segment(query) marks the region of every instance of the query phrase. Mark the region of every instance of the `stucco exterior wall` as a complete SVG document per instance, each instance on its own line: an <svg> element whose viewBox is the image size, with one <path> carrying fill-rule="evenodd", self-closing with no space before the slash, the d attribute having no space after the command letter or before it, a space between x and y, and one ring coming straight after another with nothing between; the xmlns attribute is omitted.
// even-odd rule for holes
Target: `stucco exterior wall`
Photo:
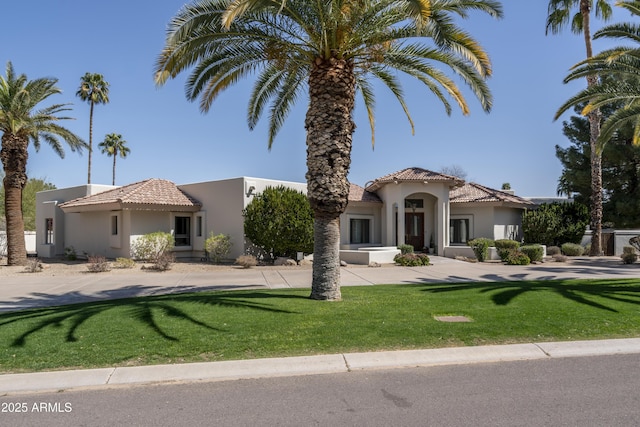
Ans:
<svg viewBox="0 0 640 427"><path fill-rule="evenodd" d="M378 246L382 245L382 239L381 235L382 227L382 204L353 202L348 205L346 210L340 217L340 234L341 238L340 245L340 249L356 249L360 247L374 246ZM370 226L370 243L356 244L351 244L350 239L350 221L357 218L360 219L368 219L371 221Z"/></svg>
<svg viewBox="0 0 640 427"><path fill-rule="evenodd" d="M80 186L44 191L36 193L36 250L39 257L48 258L63 255L65 247L72 245L64 240L67 226L78 228L76 224L70 223L68 219L58 205L64 202L91 195L117 187L117 186L89 184ZM46 218L53 218L53 243L46 244L46 227L45 222ZM90 229L77 231L80 233L90 234Z"/></svg>
<svg viewBox="0 0 640 427"><path fill-rule="evenodd" d="M451 218L471 218L469 234L469 239L482 237L493 238L494 234L494 225L493 221L494 215L494 208L491 206L460 206L460 204L451 204Z"/></svg>
<svg viewBox="0 0 640 427"><path fill-rule="evenodd" d="M106 211L100 212L74 213L67 213L65 217L66 224L64 237L65 247L73 247L78 256L89 255L100 255L111 258L116 257L109 244L110 232L110 212Z"/></svg>
<svg viewBox="0 0 640 427"><path fill-rule="evenodd" d="M496 207L494 211L494 239L508 239L521 241L522 237L522 210L513 208Z"/></svg>
<svg viewBox="0 0 640 427"><path fill-rule="evenodd" d="M472 218L470 225L470 239L475 238L484 237L494 239L509 239L520 240L522 237L522 210L517 208L513 208L493 206L487 206L452 204L451 209L451 218Z"/></svg>
<svg viewBox="0 0 640 427"><path fill-rule="evenodd" d="M244 219L241 212L251 201L254 197L268 187L276 187L281 185L306 193L306 184L286 181L282 181L248 177L241 177L224 180L181 185L178 187L203 203L201 211L193 216L202 215L203 229L203 236L195 236L193 250L198 254L202 254L204 250L204 240L211 234L228 234L233 244L228 258L233 259L245 253L245 249L250 244L245 241L244 232Z"/></svg>

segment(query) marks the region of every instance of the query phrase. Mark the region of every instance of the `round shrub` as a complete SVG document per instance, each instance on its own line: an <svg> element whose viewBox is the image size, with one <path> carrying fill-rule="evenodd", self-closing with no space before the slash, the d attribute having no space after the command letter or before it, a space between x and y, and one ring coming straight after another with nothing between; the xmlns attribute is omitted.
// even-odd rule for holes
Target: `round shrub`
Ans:
<svg viewBox="0 0 640 427"><path fill-rule="evenodd" d="M494 240L487 238L477 238L467 242L472 249L476 257L479 262L484 262L488 257L488 249L490 246L494 246L495 243Z"/></svg>
<svg viewBox="0 0 640 427"><path fill-rule="evenodd" d="M394 256L394 262L402 266L426 266L430 265L430 260L428 255L420 253L421 254L413 253L401 254Z"/></svg>
<svg viewBox="0 0 640 427"><path fill-rule="evenodd" d="M547 249L547 255L551 256L561 254L561 250L560 247L556 246L549 246Z"/></svg>
<svg viewBox="0 0 640 427"><path fill-rule="evenodd" d="M517 241L509 239L499 239L495 241L495 246L500 257L503 262L506 262L512 251L516 251L520 246L520 243Z"/></svg>
<svg viewBox="0 0 640 427"><path fill-rule="evenodd" d="M506 261L508 266L509 265L529 265L531 261L529 257L528 257L526 253L515 251L511 251L510 255Z"/></svg>
<svg viewBox="0 0 640 427"><path fill-rule="evenodd" d="M403 245L399 245L398 248L401 252L401 254L405 254L412 253L414 252L414 248L412 245L408 244L401 244Z"/></svg>
<svg viewBox="0 0 640 427"><path fill-rule="evenodd" d="M561 246L561 250L564 255L571 256L579 256L583 255L584 249L581 245L572 243L566 243Z"/></svg>
<svg viewBox="0 0 640 427"><path fill-rule="evenodd" d="M543 259L543 247L540 245L525 245L520 248L519 251L527 255L531 262L541 262Z"/></svg>

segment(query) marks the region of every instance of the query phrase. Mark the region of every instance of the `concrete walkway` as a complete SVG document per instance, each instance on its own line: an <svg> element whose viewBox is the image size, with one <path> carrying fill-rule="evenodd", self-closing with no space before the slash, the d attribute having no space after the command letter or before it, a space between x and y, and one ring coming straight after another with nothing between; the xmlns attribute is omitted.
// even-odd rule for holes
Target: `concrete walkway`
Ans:
<svg viewBox="0 0 640 427"><path fill-rule="evenodd" d="M348 372L356 370L476 363L631 353L640 353L640 338L577 342L539 343L385 352L340 354L290 358L110 368L69 371L0 375L0 394L10 394L101 387L111 387L164 382L229 380L233 379ZM0 311L7 311L88 301L201 290L303 288L311 285L311 270L307 269L237 269L204 273L92 274L41 277L35 274L0 277ZM430 267L346 267L342 269L342 286L360 286L381 284L448 283L478 281L501 281L591 278L640 278L640 264L622 265L618 258L580 258L568 263L548 263L526 266L507 266L497 263L470 263L434 256Z"/></svg>

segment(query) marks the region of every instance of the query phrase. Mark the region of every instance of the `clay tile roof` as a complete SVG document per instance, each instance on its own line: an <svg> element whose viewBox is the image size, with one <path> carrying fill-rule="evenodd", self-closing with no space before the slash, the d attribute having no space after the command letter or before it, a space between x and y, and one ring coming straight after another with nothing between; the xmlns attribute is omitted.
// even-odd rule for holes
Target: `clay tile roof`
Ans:
<svg viewBox="0 0 640 427"><path fill-rule="evenodd" d="M506 192L489 188L475 183L465 183L463 186L450 190L450 203L488 203L493 202L521 205L524 207L532 207L536 204L530 201Z"/></svg>
<svg viewBox="0 0 640 427"><path fill-rule="evenodd" d="M59 204L61 208L68 210L82 208L105 209L122 208L147 209L154 210L171 208L179 210L196 210L201 206L200 202L180 189L171 181L160 179L149 179L121 187Z"/></svg>
<svg viewBox="0 0 640 427"><path fill-rule="evenodd" d="M370 192L366 190L362 187L358 185L351 183L350 188L348 199L349 202L353 201L356 202L382 203L381 199L374 193Z"/></svg>
<svg viewBox="0 0 640 427"><path fill-rule="evenodd" d="M393 182L410 182L414 181L419 182L435 182L448 183L455 187L461 185L464 181L457 177L428 170L417 167L411 167L395 172L389 174L374 180L371 184L366 187L366 190L371 191L376 191L384 185Z"/></svg>

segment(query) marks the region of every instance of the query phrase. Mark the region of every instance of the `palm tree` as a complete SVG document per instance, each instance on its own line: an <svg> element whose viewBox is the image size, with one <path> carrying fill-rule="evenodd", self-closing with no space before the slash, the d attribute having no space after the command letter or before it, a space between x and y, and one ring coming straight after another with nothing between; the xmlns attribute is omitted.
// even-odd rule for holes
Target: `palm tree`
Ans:
<svg viewBox="0 0 640 427"><path fill-rule="evenodd" d="M122 139L122 135L114 133L106 134L104 141L98 144L101 150L101 152L113 157L112 185L116 185L115 184L116 159L118 155L124 159L130 153L130 149L126 145L127 141Z"/></svg>
<svg viewBox="0 0 640 427"><path fill-rule="evenodd" d="M339 216L346 209L349 188L348 177L352 139L355 126L352 117L356 93L361 94L368 116L374 144L374 87L371 78L376 78L388 87L403 108L413 131L413 124L396 71L416 78L444 104L447 114L451 111L450 98L468 115L470 109L465 98L452 78L440 70L439 66L446 66L469 86L485 111L491 110L492 100L486 81L492 72L489 56L472 37L457 26L452 15L467 17L470 11L480 11L494 17L502 17L501 3L492 0L199 0L182 8L170 23L164 48L156 63L156 82L161 85L193 65L186 89L188 100L200 99L201 110L206 113L219 94L243 78L255 74L256 80L249 102L248 123L252 130L265 109L269 110L269 148L295 102L308 90L308 107L305 121L307 152L307 192L314 215L314 256L311 299L340 300Z"/></svg>
<svg viewBox="0 0 640 427"><path fill-rule="evenodd" d="M609 0L548 0L548 15L546 27L546 33L557 34L570 23L572 31L577 34L582 34L584 38L587 59L593 56L591 33L591 13L595 2L595 15L605 21L609 20L612 14L612 9ZM601 153L596 148L600 130L601 113L595 109L589 113L591 158L590 157L592 195L590 204L592 237L590 255L602 255L601 239L603 210ZM587 76L587 86L592 87L598 84L598 79L597 75ZM577 12L572 14L573 8L577 8Z"/></svg>
<svg viewBox="0 0 640 427"><path fill-rule="evenodd" d="M87 147L83 140L56 122L71 118L58 115L62 112L70 110L66 104L56 104L36 110L38 105L52 95L62 93L57 86L57 79L43 78L28 80L26 74L16 75L10 61L6 67L6 76L0 76L0 126L2 146L0 155L5 175L3 181L5 193L5 209L7 233L7 256L9 265L24 265L26 261L26 252L24 236L24 225L22 207L22 193L27 181L26 167L28 156L28 143L32 143L35 149L39 150L41 141L48 143L61 158L65 156L60 140L64 140L73 151Z"/></svg>
<svg viewBox="0 0 640 427"><path fill-rule="evenodd" d="M90 109L89 140L88 168L87 183L91 183L92 149L93 148L92 141L93 123L94 105L99 104L105 104L109 102L109 83L105 81L103 76L100 74L87 72L81 79L81 84L76 94L81 100L90 103Z"/></svg>
<svg viewBox="0 0 640 427"><path fill-rule="evenodd" d="M582 110L582 114L588 114L591 110L607 107L613 107L615 111L604 121L598 141L598 150L601 151L606 143L621 129L629 125L635 125L635 131L633 140L635 144L640 143L640 78L640 46L617 46L601 52L589 59L577 64L564 81L568 82L580 78L595 76L602 76L599 84L583 90L563 104L556 114L556 119L570 108L587 104ZM635 23L619 23L604 27L594 34L594 39L605 38L612 38L625 40L636 43L640 42L640 25ZM615 4L626 9L634 16L640 17L640 0L620 1Z"/></svg>

